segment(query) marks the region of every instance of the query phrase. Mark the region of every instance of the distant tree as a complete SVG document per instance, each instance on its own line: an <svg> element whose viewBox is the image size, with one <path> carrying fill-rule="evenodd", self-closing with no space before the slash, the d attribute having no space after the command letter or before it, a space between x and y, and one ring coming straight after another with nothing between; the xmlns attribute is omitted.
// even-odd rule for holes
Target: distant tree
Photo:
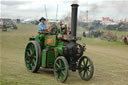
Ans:
<svg viewBox="0 0 128 85"><path fill-rule="evenodd" d="M128 31L128 24L124 23L119 23L118 26L118 30L121 31Z"/></svg>

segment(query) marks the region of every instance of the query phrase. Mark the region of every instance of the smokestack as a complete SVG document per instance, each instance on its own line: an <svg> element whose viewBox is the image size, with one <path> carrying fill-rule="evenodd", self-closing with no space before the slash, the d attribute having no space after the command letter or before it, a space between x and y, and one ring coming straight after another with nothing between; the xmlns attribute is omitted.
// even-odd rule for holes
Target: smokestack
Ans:
<svg viewBox="0 0 128 85"><path fill-rule="evenodd" d="M71 25L71 37L75 38L76 37L77 25L77 12L78 4L74 4L70 5L72 6L72 12Z"/></svg>
<svg viewBox="0 0 128 85"><path fill-rule="evenodd" d="M88 9L86 12L86 20L88 23Z"/></svg>

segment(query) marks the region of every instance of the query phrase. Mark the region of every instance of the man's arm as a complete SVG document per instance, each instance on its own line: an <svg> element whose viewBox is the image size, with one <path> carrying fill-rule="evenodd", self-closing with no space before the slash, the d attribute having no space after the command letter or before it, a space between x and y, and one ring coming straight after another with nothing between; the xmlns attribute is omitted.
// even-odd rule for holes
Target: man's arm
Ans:
<svg viewBox="0 0 128 85"><path fill-rule="evenodd" d="M41 24L38 24L39 31L42 31L42 27Z"/></svg>

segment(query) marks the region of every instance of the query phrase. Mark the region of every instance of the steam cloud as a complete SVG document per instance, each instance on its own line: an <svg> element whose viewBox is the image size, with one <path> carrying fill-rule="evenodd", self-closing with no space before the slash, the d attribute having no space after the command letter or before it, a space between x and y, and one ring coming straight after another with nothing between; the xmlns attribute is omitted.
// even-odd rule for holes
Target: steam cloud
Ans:
<svg viewBox="0 0 128 85"><path fill-rule="evenodd" d="M88 4L88 9L87 9L89 12L89 14L88 14L91 20L93 17L93 19L98 18L99 19L100 18L101 19L103 17L108 17L113 18L118 20L124 18L122 19L127 18L128 20L128 9L127 11L128 7L128 0L124 0L116 1L113 0L109 1L103 1L100 3ZM86 15L80 14L81 15L85 16ZM85 14L85 12L80 12L83 13ZM84 6L83 4L82 6ZM86 5L87 7L87 4Z"/></svg>

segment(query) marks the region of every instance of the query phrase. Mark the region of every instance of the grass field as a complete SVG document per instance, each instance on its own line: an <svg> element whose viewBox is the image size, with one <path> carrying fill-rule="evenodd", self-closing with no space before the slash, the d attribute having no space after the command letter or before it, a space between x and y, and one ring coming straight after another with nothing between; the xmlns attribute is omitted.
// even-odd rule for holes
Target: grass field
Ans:
<svg viewBox="0 0 128 85"><path fill-rule="evenodd" d="M0 32L0 85L128 85L128 45L124 45L121 41L113 42L104 41L97 38L96 39L92 38L83 38L83 40L81 41L77 41L80 43L86 43L86 47L87 49L84 55L90 56L94 64L95 68L95 70L93 78L89 81L85 81L81 80L78 74L78 72L70 72L69 76L67 80L64 84L57 82L54 76L53 71L54 70L49 70L41 68L39 71L39 73L36 73L34 74L27 71L24 62L24 55L25 47L28 42L28 38L31 36L33 36L37 35L37 26L33 25L18 25L18 30L10 30L9 28L7 32L1 32L1 29Z"/></svg>

